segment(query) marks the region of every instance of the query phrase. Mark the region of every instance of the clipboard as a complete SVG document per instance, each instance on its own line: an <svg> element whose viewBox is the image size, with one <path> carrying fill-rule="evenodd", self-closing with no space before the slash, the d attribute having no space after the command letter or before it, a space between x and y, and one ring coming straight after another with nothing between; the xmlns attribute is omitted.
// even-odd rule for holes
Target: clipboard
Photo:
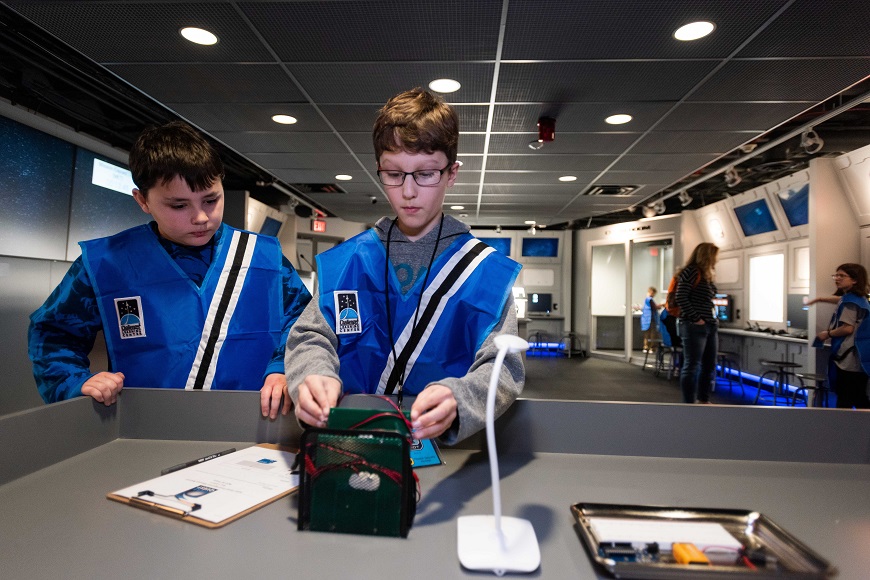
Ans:
<svg viewBox="0 0 870 580"><path fill-rule="evenodd" d="M107 494L107 499L212 529L219 528L296 491L299 485L299 477L294 465L296 457L295 449L271 444L259 444Z"/></svg>

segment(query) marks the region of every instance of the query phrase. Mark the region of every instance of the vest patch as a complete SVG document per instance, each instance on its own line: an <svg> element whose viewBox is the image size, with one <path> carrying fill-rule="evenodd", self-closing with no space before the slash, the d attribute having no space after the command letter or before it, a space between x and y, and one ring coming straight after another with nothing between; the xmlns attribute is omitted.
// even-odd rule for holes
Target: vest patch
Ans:
<svg viewBox="0 0 870 580"><path fill-rule="evenodd" d="M336 316L335 325L337 335L360 333L362 331L361 324L361 318L359 310L358 291L336 291L334 294L334 300Z"/></svg>
<svg viewBox="0 0 870 580"><path fill-rule="evenodd" d="M120 339L141 338L146 337L144 319L140 296L135 297L115 298L114 303L119 325Z"/></svg>

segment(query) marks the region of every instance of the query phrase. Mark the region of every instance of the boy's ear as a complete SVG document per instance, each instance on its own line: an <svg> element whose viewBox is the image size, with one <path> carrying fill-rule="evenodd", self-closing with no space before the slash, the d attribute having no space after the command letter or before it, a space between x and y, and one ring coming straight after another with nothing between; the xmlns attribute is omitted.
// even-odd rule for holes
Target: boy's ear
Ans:
<svg viewBox="0 0 870 580"><path fill-rule="evenodd" d="M138 188L133 188L133 196L135 200L142 210L144 212L148 214L151 213L148 207L146 198Z"/></svg>
<svg viewBox="0 0 870 580"><path fill-rule="evenodd" d="M460 165L458 162L454 162L450 169L448 173L448 179L447 186L452 187L457 177Z"/></svg>

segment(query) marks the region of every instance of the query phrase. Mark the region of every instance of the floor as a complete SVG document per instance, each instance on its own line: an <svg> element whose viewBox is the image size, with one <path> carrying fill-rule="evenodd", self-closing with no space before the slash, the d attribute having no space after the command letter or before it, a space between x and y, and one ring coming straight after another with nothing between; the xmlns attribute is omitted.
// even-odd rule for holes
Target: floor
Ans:
<svg viewBox="0 0 870 580"><path fill-rule="evenodd" d="M656 378L653 368L646 368L607 358L574 356L570 359L563 356L528 356L525 361L526 375L526 385L521 397L532 399L583 400L683 403L678 378L668 380L662 373ZM740 387L735 380L729 389L728 381L720 377L710 400L716 404L752 404L756 394L756 386L745 384L742 396ZM769 405L771 401L769 392L763 391L762 402ZM784 404L783 397L778 397L778 404ZM798 407L804 403L799 400Z"/></svg>

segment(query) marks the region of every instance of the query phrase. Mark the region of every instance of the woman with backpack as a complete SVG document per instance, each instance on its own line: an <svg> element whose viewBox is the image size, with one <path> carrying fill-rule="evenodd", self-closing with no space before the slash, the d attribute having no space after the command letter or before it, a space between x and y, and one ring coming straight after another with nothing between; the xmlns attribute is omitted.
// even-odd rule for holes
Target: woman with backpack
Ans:
<svg viewBox="0 0 870 580"><path fill-rule="evenodd" d="M675 295L675 300L680 312L677 322L677 331L683 343L683 359L680 377L680 381L684 402L710 404L711 387L714 376L718 345L718 321L714 313L713 300L717 290L713 280L714 270L718 257L719 248L711 243L701 243L694 249L685 266L678 276Z"/></svg>

